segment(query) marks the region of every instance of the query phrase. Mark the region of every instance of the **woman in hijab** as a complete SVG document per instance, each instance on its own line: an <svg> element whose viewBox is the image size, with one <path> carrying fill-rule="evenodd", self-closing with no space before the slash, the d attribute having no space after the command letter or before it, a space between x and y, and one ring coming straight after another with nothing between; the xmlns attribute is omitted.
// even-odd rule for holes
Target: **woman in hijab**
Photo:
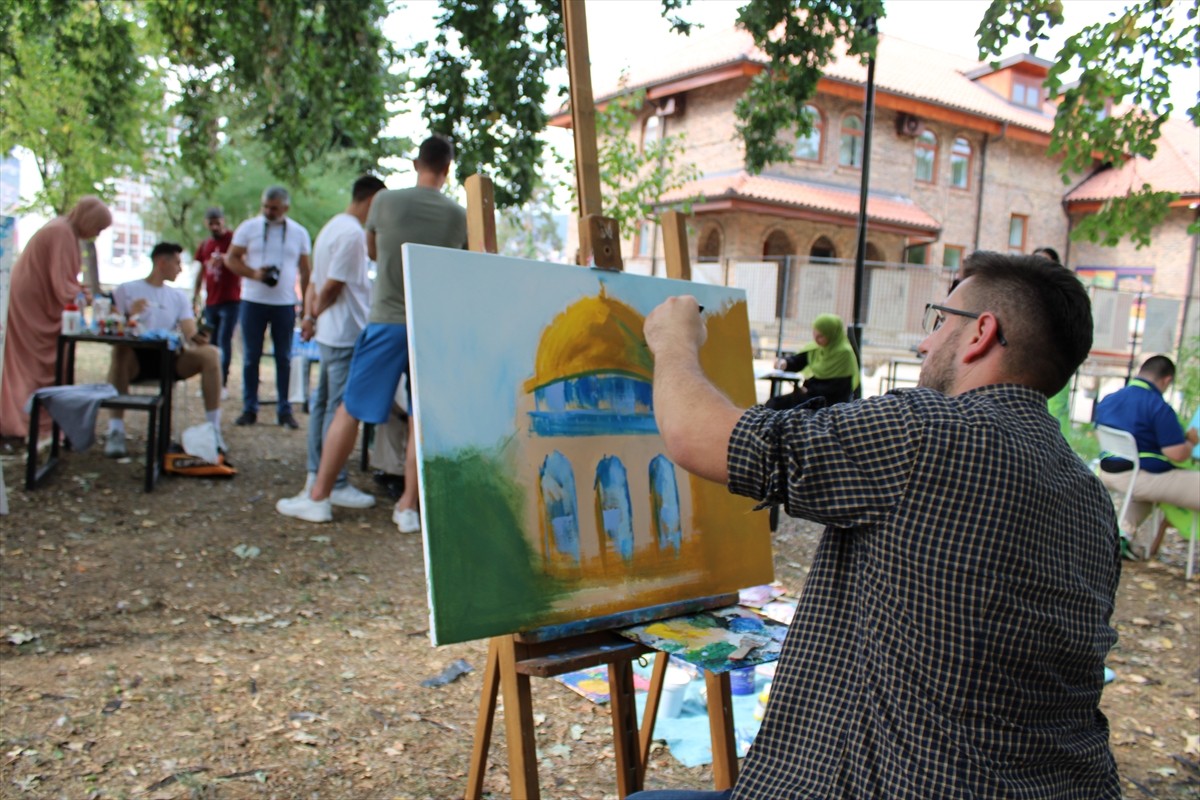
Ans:
<svg viewBox="0 0 1200 800"><path fill-rule="evenodd" d="M765 405L776 410L791 408L821 398L820 402L808 407L816 407L851 401L859 385L860 375L856 356L848 340L842 318L833 314L822 314L815 318L813 325L813 341L794 355L776 360L776 368L802 373L806 378L803 384L791 393L771 398Z"/></svg>
<svg viewBox="0 0 1200 800"><path fill-rule="evenodd" d="M75 301L80 292L81 242L95 237L112 223L111 212L98 197L84 196L66 216L55 217L32 236L14 265L11 276L3 367L0 377L0 435L24 438L28 433L28 415L23 410L28 399L36 389L55 384L56 341L60 331L64 306ZM51 420L46 415L45 430L49 431Z"/></svg>

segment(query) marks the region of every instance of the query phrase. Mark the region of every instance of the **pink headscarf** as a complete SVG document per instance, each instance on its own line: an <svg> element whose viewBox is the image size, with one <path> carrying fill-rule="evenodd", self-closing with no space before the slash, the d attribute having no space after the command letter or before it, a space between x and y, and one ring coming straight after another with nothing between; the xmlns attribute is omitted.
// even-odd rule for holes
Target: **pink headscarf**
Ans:
<svg viewBox="0 0 1200 800"><path fill-rule="evenodd" d="M84 231L94 231L98 233L111 225L112 221L112 216L110 211L100 198L92 195L88 195L81 198L66 216L75 232L82 238L92 238L83 236Z"/></svg>

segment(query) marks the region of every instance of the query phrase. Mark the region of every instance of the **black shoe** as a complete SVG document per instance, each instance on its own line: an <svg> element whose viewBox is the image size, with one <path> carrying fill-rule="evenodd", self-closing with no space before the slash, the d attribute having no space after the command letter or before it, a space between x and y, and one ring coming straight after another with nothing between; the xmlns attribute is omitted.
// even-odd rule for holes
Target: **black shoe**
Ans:
<svg viewBox="0 0 1200 800"><path fill-rule="evenodd" d="M279 414L277 418L278 424L282 427L286 427L293 430L299 429L299 425L292 413L288 412L287 413Z"/></svg>
<svg viewBox="0 0 1200 800"><path fill-rule="evenodd" d="M244 411L235 421L235 425L242 426L254 425L257 421L257 417L256 412L248 411Z"/></svg>

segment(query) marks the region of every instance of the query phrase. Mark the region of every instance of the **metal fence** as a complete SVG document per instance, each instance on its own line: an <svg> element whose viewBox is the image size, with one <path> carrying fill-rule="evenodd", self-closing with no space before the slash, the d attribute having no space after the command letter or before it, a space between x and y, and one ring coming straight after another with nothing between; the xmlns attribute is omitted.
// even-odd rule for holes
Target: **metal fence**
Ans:
<svg viewBox="0 0 1200 800"><path fill-rule="evenodd" d="M811 340L812 321L821 313L837 313L848 325L853 323L854 260L789 256L785 257L730 257L717 260L702 260L692 266L693 280L745 289L756 357L767 358L780 351L792 351ZM1200 303L1183 298L1091 286L1095 327L1093 352L1080 371L1085 376L1122 377L1150 354L1163 353L1176 357L1179 346L1200 334ZM957 272L940 266L866 261L864 279L863 362L869 374L897 359L911 358L924 335L921 324L925 304L944 299Z"/></svg>

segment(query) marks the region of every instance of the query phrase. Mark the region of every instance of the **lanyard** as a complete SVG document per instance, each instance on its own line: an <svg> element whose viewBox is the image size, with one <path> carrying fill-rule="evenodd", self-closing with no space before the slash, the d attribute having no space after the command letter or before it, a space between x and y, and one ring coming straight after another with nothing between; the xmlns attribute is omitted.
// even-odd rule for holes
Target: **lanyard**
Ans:
<svg viewBox="0 0 1200 800"><path fill-rule="evenodd" d="M262 256L263 264L268 264L273 263L267 258L268 250L268 236L271 226L270 221L264 218L262 245ZM286 239L288 230L287 223L287 219L282 219L282 231L279 257L275 263L278 266L282 267L282 262L286 254Z"/></svg>

